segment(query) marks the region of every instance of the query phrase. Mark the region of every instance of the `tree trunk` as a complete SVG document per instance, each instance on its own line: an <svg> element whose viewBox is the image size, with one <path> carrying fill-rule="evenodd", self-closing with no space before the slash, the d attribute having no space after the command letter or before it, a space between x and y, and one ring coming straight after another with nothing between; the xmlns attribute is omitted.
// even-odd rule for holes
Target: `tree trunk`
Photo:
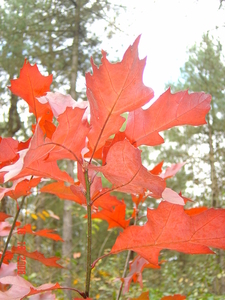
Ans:
<svg viewBox="0 0 225 300"><path fill-rule="evenodd" d="M210 121L209 115L208 114L207 119L209 135L209 141L208 139L209 145L209 157L211 173L211 195L212 207L218 207L219 202L218 201L218 190L219 192L218 186L218 182L216 174L215 161L215 152L213 144L213 131Z"/></svg>
<svg viewBox="0 0 225 300"><path fill-rule="evenodd" d="M63 270L64 284L70 287L72 284L71 268L72 248L72 202L68 201L64 201L63 224L63 236L64 244L63 242L62 254L65 259L66 256L68 262L66 266L68 271ZM73 99L77 100L76 87L77 78L78 72L78 58L79 36L80 10L80 0L76 0L75 21L75 28L73 44L72 57L71 79L70 88L70 93ZM73 173L74 163L71 161L67 162L68 173L73 177ZM67 299L72 299L71 291L66 291Z"/></svg>
<svg viewBox="0 0 225 300"><path fill-rule="evenodd" d="M218 181L216 173L215 160L215 153L216 149L214 149L213 140L213 129L210 123L209 114L207 117L208 128L209 130L209 156L211 172L211 195L212 207L216 208L220 206L219 197L219 190ZM220 250L219 249L217 261L220 267L221 271L224 270L225 265L224 260L224 251ZM219 281L218 284L218 289L217 294L219 291L219 294L224 295L225 293L225 277L222 276Z"/></svg>
<svg viewBox="0 0 225 300"><path fill-rule="evenodd" d="M17 109L17 105L18 97L12 94L11 93L10 106L10 107L8 115L8 124L7 128L8 130L7 135L11 137L19 130L20 130L21 126L20 118Z"/></svg>

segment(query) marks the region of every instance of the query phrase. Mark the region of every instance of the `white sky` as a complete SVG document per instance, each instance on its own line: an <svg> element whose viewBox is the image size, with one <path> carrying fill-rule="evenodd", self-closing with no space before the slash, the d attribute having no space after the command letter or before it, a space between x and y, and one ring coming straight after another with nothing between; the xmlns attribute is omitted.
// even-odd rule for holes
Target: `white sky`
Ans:
<svg viewBox="0 0 225 300"><path fill-rule="evenodd" d="M147 65L145 69L144 80L145 84L151 87L155 91L155 95L158 96L164 91L165 84L169 81L176 81L180 73L179 71L187 59L187 49L192 46L195 42L200 42L203 34L210 30L210 33L219 38L225 49L225 13L225 9L218 10L219 6L219 0L125 0L121 1L115 0L110 1L127 6L127 11L121 14L116 21L116 25L123 31L113 36L112 40L103 42L102 48L108 52L110 61L115 54L121 59L123 54L127 48L135 39L140 34L142 34L139 50L140 57L147 56ZM216 30L216 25L221 28Z"/></svg>

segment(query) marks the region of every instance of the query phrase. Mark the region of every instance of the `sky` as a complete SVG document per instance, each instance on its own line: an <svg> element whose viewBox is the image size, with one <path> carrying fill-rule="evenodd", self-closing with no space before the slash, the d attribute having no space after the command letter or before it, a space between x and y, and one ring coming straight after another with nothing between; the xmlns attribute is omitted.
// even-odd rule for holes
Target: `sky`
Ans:
<svg viewBox="0 0 225 300"><path fill-rule="evenodd" d="M102 47L109 55L109 60L116 56L121 59L128 46L133 43L136 37L141 34L141 38L139 51L141 59L147 55L147 62L144 74L144 83L155 91L155 96L157 97L164 92L166 82L176 82L179 77L180 69L188 58L187 51L191 46L201 41L202 35L208 31L220 40L225 50L225 7L219 10L220 0L123 0L118 2L127 7L126 12L121 12L120 16L116 19L115 25L122 30L118 32L113 36L111 41L107 40L103 41ZM112 3L118 3L117 0L112 0Z"/></svg>

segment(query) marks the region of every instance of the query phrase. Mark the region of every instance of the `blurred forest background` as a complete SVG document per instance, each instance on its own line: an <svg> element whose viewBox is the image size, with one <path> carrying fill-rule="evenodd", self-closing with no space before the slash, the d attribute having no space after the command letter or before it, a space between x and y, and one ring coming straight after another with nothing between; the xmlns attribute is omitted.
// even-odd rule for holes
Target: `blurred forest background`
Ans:
<svg viewBox="0 0 225 300"><path fill-rule="evenodd" d="M46 75L53 73L52 91L61 91L71 94L75 100L86 100L84 80L85 72L90 71L90 57L93 56L96 64L100 64L102 42L106 43L118 35L127 37L130 32L124 32L122 23L117 22L119 16L129 10L129 1L73 0L1 0L0 5L0 133L2 137L12 136L26 142L31 133L30 129L32 121L25 103L10 93L7 88L11 79L18 77L25 58L32 64L37 63L41 72ZM174 163L187 162L175 179L170 180L168 186L195 201L192 206L202 205L225 208L225 130L225 73L224 46L215 34L219 26L211 31L207 29L200 40L187 50L187 60L181 65L180 76L176 82L164 82L166 90L170 85L172 92L187 89L191 91L203 91L212 94L211 110L207 118L207 125L198 128L190 127L172 129L164 134L165 144L150 150L143 147L143 159L149 168L164 160L164 169ZM63 201L51 194L41 194L36 190L29 196L20 216L20 221L32 224L32 230L38 230L44 227L55 229L64 239L64 243L26 236L26 246L28 251L40 251L51 256L60 256L67 270L48 268L34 261L27 260L27 271L25 277L34 284L40 285L45 282L62 282L67 286L83 289L85 277L86 222L84 209L71 201ZM144 290L150 290L150 299L156 300L165 295L178 293L187 295L187 299L224 299L225 291L225 253L218 250L215 256L192 256L165 250L161 253L162 267L156 270L146 269L143 273ZM120 283L114 279L122 276L126 253L101 260L93 272L91 289L96 292L94 299L98 299L101 291L101 299L114 299ZM93 258L95 259L111 248L120 230L115 228L107 231L108 223L94 218L93 223ZM5 197L1 202L1 211L15 216L16 202ZM117 197L125 200L128 210L127 219L132 213L132 204L128 194L116 193ZM132 283L128 297L134 297L140 294L140 286ZM61 161L61 166L71 170L71 174L76 175L74 166L69 162ZM58 291L56 299L72 299L72 294ZM149 199L142 206L156 207L157 203ZM225 3L218 1L217 10L225 12ZM129 47L121 43L114 43L114 50ZM115 55L114 62L122 58ZM0 245L2 249L4 241L1 237ZM12 244L18 243L14 236ZM225 29L225 17L223 26Z"/></svg>

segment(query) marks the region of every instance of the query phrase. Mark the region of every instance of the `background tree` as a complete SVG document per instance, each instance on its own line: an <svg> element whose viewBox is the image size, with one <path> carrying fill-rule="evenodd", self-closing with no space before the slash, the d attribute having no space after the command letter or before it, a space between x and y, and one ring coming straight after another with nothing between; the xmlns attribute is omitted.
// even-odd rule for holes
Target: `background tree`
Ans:
<svg viewBox="0 0 225 300"><path fill-rule="evenodd" d="M189 56L188 60L181 69L181 76L177 83L170 83L166 86L170 86L173 92L186 89L190 92L204 91L212 95L211 109L207 117L207 124L199 128L195 127L187 127L183 128L179 127L171 129L163 134L167 142L167 147L161 146L157 150L161 149L158 160L174 161L179 162L186 161L187 163L174 179L169 180L169 185L178 192L182 189L182 193L189 196L196 201L196 206L203 205L217 207L224 207L225 193L224 187L225 179L224 173L225 165L225 151L224 146L225 134L224 130L225 126L225 67L224 58L222 52L222 46L219 41L215 41L209 34L205 34L202 39L201 43L190 48L188 52ZM223 294L225 291L224 277L217 278L224 268L224 254L219 252L217 263L211 261L211 257L204 260L193 258L187 258L183 254L179 254L179 259L182 264L181 275L185 267L186 272L185 278L191 281L187 274L191 274L191 269L197 269L201 264L201 272L204 274L203 270L210 266L214 278L212 286L208 279L200 274L196 275L196 280L200 282L205 282L209 289L219 294ZM165 272L167 272L168 265L165 265Z"/></svg>
<svg viewBox="0 0 225 300"><path fill-rule="evenodd" d="M0 10L0 28L1 44L0 51L1 79L2 93L4 93L1 103L2 107L10 112L4 115L7 127L3 121L1 136L11 136L16 135L26 139L26 133L23 126L23 123L17 111L17 106L20 106L19 110L24 113L25 107L21 107L18 98L10 93L5 89L8 79L17 76L25 58L31 62L41 64L49 74L57 75L53 89L60 86L64 92L69 92L75 100L82 99L86 100L85 90L85 86L81 89L77 88L77 82L83 77L85 73L90 67L90 58L93 54L96 61L100 61L100 55L95 55L96 50L100 45L101 41L96 32L92 30L92 26L99 21L103 23L106 29L106 35L111 36L115 29L113 24L113 20L119 13L121 6L112 5L109 1L68 0L64 1L60 0L37 1L31 0L24 5L24 0L15 1L10 0L2 2ZM62 236L64 240L62 248L62 257L67 257L66 271L62 271L62 275L65 280L64 284L71 287L71 267L72 253L73 246L79 239L79 231L83 232L82 223L74 233L73 219L73 215L76 214L76 209L71 201L63 201L63 217L59 208L58 213L63 220L62 227ZM43 227L44 217L42 213L46 206L46 197L37 197L34 211L38 219L35 226L38 229ZM74 167L70 162L64 167L70 169L70 173L74 178ZM39 236L36 239L36 249L40 249L41 245ZM66 297L71 298L70 292L68 292ZM51 197L51 201L56 201L55 197ZM62 203L60 206L62 212ZM98 49L97 53L101 53Z"/></svg>

